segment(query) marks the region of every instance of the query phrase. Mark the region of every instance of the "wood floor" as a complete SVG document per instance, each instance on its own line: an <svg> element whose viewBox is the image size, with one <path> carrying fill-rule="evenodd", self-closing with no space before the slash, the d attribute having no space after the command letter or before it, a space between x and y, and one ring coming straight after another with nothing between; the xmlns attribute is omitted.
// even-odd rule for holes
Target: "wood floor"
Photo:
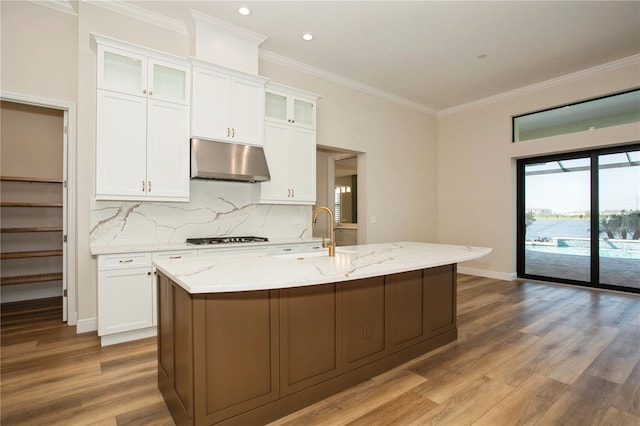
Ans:
<svg viewBox="0 0 640 426"><path fill-rule="evenodd" d="M517 283L460 275L458 288L458 316L459 340L355 387L277 421L273 425L520 425L640 425L640 296L525 282ZM174 424L156 386L156 344L154 338L102 348L95 333L76 335L74 328L61 324L60 301L42 301L34 311L27 312L18 304L2 305L1 326L1 425L169 425Z"/></svg>

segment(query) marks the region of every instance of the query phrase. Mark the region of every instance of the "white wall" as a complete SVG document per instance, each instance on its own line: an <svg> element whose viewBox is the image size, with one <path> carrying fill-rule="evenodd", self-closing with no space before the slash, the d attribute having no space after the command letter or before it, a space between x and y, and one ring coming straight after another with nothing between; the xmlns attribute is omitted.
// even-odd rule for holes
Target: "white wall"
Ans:
<svg viewBox="0 0 640 426"><path fill-rule="evenodd" d="M640 86L640 63L637 59L632 61L624 61L615 66L582 72L579 76L536 89L525 90L492 102L454 112L441 114L439 118L438 147L439 188L438 209L439 213L438 238L440 242L493 247L493 254L462 265L467 271L503 278L513 277L516 269L516 188L515 159L547 154L572 151L640 141L640 125L636 123L592 131L526 141L515 144L511 143L511 116L601 96Z"/></svg>

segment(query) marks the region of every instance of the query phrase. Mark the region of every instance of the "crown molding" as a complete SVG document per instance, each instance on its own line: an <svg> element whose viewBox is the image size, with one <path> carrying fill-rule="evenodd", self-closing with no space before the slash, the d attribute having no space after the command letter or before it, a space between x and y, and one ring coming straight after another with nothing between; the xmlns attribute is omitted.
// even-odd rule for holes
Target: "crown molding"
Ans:
<svg viewBox="0 0 640 426"><path fill-rule="evenodd" d="M437 115L442 116L467 110L515 97L525 94L553 87L608 72L618 69L633 65L638 65L640 69L640 55L634 55L629 57L593 67L573 73L530 85L464 104L444 109L439 111Z"/></svg>
<svg viewBox="0 0 640 426"><path fill-rule="evenodd" d="M437 115L437 111L424 105L406 99L367 85L324 70L289 58L260 48L259 53L260 59L306 73L322 79L348 87L407 107L432 115Z"/></svg>
<svg viewBox="0 0 640 426"><path fill-rule="evenodd" d="M65 0L30 0L32 3L66 13L71 15L78 16L77 12L69 1Z"/></svg>
<svg viewBox="0 0 640 426"><path fill-rule="evenodd" d="M184 35L188 35L188 33L185 25L182 21L149 11L145 9L135 6L121 0L112 0L108 1L96 0L80 0L86 3L117 13L155 25Z"/></svg>
<svg viewBox="0 0 640 426"><path fill-rule="evenodd" d="M266 41L268 37L245 29L227 22L210 16L192 9L189 10L189 11L193 20L197 25L201 25L229 36L240 39L251 44L259 45Z"/></svg>

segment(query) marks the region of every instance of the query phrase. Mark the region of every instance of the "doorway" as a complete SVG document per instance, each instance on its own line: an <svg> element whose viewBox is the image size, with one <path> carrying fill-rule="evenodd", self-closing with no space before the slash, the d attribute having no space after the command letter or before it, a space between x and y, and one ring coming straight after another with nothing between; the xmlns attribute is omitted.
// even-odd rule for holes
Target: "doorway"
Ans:
<svg viewBox="0 0 640 426"><path fill-rule="evenodd" d="M640 293L640 144L620 147L518 160L518 277L546 280Z"/></svg>
<svg viewBox="0 0 640 426"><path fill-rule="evenodd" d="M73 326L77 321L75 289L75 238L73 213L75 209L74 182L67 177L72 175L70 165L74 165L75 141L75 105L25 96L3 93L1 98L2 128L2 251L2 284L0 296L3 303L20 302L53 297L60 297L62 301L62 320Z"/></svg>

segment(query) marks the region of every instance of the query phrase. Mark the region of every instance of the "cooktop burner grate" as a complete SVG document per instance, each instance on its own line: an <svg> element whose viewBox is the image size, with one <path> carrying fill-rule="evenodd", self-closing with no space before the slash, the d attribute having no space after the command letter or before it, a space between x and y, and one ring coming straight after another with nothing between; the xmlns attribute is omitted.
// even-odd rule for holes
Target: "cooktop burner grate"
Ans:
<svg viewBox="0 0 640 426"><path fill-rule="evenodd" d="M193 238L187 238L186 242L189 244L201 245L208 244L222 244L239 243L262 242L269 242L268 238L264 237L248 236L239 236L237 237L215 237Z"/></svg>

